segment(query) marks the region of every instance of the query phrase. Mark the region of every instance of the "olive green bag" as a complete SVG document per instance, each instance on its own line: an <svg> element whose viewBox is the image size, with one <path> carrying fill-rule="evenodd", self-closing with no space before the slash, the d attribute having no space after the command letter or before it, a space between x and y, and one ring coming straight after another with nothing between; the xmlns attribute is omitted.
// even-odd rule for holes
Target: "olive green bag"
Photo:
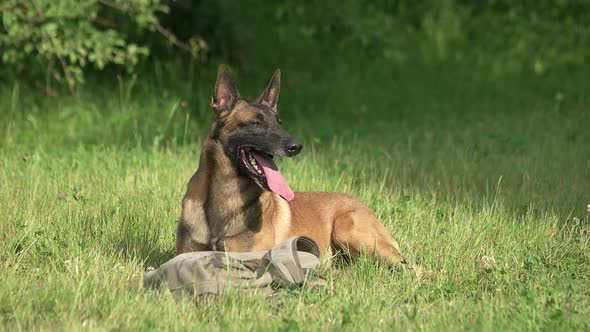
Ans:
<svg viewBox="0 0 590 332"><path fill-rule="evenodd" d="M185 253L177 256L165 263L157 269L147 273L144 279L143 285L148 288L159 290L167 288L176 299L186 295L219 294L228 288L235 289L255 290L264 287L274 290L286 287L301 287L306 284L315 287L325 287L325 281L317 271L320 261L320 253L317 244L309 238L304 236L296 236L283 241L268 251L249 252L243 253L211 251Z"/></svg>

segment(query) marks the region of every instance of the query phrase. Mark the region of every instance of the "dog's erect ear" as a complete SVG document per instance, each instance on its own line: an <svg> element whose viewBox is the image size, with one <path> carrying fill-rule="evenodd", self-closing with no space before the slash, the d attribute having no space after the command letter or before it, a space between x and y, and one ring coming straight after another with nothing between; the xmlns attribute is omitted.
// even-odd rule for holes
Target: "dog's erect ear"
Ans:
<svg viewBox="0 0 590 332"><path fill-rule="evenodd" d="M224 64L221 64L219 67L215 87L214 94L211 100L211 106L214 110L220 114L222 114L232 110L240 96L234 81L229 72Z"/></svg>
<svg viewBox="0 0 590 332"><path fill-rule="evenodd" d="M266 89L262 93L256 100L255 103L259 104L263 104L268 106L272 108L276 111L277 110L277 106L280 89L280 79L281 73L279 68L274 73Z"/></svg>

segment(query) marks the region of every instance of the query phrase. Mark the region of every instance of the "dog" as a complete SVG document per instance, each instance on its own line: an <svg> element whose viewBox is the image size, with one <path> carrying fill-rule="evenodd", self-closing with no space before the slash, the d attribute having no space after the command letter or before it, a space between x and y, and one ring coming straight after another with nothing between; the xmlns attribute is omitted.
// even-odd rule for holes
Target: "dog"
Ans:
<svg viewBox="0 0 590 332"><path fill-rule="evenodd" d="M182 204L182 215L177 227L176 250L178 254L195 251L218 250L237 252L268 250L278 243L292 236L305 235L311 238L318 244L324 257L333 255L336 251L356 255L364 249L389 265L406 262L396 242L368 207L352 196L338 193L316 192L306 192L294 193L285 181L273 159L277 157L294 157L301 152L303 145L283 128L277 108L280 89L280 69L275 71L267 87L254 102L249 103L240 96L235 83L225 65L220 65L211 102L213 121L208 136L203 142L197 171L190 179Z"/></svg>

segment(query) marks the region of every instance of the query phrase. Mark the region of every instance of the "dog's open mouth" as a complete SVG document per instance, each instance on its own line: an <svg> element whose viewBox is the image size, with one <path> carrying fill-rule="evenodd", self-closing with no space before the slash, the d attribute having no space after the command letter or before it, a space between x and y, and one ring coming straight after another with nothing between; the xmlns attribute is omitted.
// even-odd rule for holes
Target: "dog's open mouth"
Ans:
<svg viewBox="0 0 590 332"><path fill-rule="evenodd" d="M265 153L259 150L249 147L241 147L240 150L240 154L242 161L248 170L251 174L258 177L265 178L265 175L259 163L253 155L257 154L261 156L265 156L263 158L272 160L273 156Z"/></svg>
<svg viewBox="0 0 590 332"><path fill-rule="evenodd" d="M258 182L265 189L269 190L279 195L288 201L292 200L294 198L294 194L291 188L289 187L274 161L272 155L248 146L240 147L239 151L241 160L247 170Z"/></svg>

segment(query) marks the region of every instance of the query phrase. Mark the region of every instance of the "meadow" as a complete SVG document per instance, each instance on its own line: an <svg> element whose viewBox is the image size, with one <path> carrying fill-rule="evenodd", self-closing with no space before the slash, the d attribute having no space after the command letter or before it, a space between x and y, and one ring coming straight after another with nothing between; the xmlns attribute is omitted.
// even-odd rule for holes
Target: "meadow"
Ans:
<svg viewBox="0 0 590 332"><path fill-rule="evenodd" d="M306 145L299 157L279 160L282 172L294 191L338 191L356 195L376 213L400 244L408 260L422 267L418 272L405 269L393 271L364 256L348 266L324 266L328 287L319 291L291 290L283 297L267 298L262 294L229 292L223 296L187 299L176 304L169 295L124 287L128 281L173 257L175 230L187 181L197 167L200 145L210 126L209 100L217 67L213 64L177 71L178 64L157 63L138 75L90 79L76 97L64 93L49 98L42 90L20 81L0 83L0 320L0 330L299 330L590 330L590 211L590 95L586 92L590 82L587 69L495 77L465 67L441 66L336 66L323 71L284 68L279 110L286 128ZM263 72L234 71L241 94L252 99L260 92L275 67Z"/></svg>

